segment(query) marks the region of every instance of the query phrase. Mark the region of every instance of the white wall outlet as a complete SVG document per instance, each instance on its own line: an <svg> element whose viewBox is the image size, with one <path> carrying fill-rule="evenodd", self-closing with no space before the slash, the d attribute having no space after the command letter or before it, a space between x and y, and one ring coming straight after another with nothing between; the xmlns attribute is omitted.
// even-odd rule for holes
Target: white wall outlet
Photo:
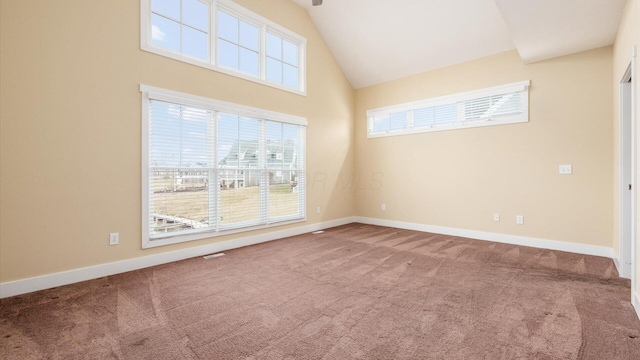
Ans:
<svg viewBox="0 0 640 360"><path fill-rule="evenodd" d="M320 206L319 205L316 209L316 214L320 214L321 210Z"/></svg>
<svg viewBox="0 0 640 360"><path fill-rule="evenodd" d="M562 175L571 175L572 173L572 165L560 165L559 168L559 173Z"/></svg>
<svg viewBox="0 0 640 360"><path fill-rule="evenodd" d="M109 245L111 246L120 244L119 243L119 233L110 233L109 238Z"/></svg>
<svg viewBox="0 0 640 360"><path fill-rule="evenodd" d="M381 204L381 210L384 211L386 210L386 204Z"/></svg>
<svg viewBox="0 0 640 360"><path fill-rule="evenodd" d="M524 224L524 217L521 215L517 215L516 218L516 223L520 225Z"/></svg>
<svg viewBox="0 0 640 360"><path fill-rule="evenodd" d="M500 220L500 214L496 213L493 216L493 221L495 222L499 222Z"/></svg>

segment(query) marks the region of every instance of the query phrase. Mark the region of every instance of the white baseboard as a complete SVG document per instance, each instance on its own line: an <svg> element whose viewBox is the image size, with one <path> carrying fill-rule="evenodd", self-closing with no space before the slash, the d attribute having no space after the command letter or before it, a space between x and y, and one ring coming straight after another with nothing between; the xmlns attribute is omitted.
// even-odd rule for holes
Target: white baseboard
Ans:
<svg viewBox="0 0 640 360"><path fill-rule="evenodd" d="M618 256L617 256L614 251L614 255L612 259L617 271L619 275L620 273L620 266Z"/></svg>
<svg viewBox="0 0 640 360"><path fill-rule="evenodd" d="M335 220L256 235L225 241L174 251L88 267L8 282L0 283L0 298L4 298L46 289L117 274L195 257L280 239L347 224L355 222L355 216Z"/></svg>
<svg viewBox="0 0 640 360"><path fill-rule="evenodd" d="M448 235L509 244L569 252L581 254L605 257L615 259L615 254L612 248L590 245L543 239L478 231L453 228L389 220L361 217L356 217L357 222L366 224L383 226Z"/></svg>
<svg viewBox="0 0 640 360"><path fill-rule="evenodd" d="M383 226L455 236L525 246L612 258L618 268L618 261L612 248L511 235L404 222L362 217L347 217L335 220L256 235L179 250L83 268L8 282L0 283L0 298L8 297L89 280L200 256L270 241L356 222L367 224ZM640 315L640 301L635 293L634 305Z"/></svg>
<svg viewBox="0 0 640 360"><path fill-rule="evenodd" d="M637 292L632 289L632 304L639 319L640 319L640 296Z"/></svg>

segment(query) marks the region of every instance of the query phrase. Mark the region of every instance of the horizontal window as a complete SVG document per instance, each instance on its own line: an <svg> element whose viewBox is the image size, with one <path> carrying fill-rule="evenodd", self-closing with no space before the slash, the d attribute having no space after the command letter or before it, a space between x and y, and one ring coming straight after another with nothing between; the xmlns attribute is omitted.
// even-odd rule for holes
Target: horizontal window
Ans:
<svg viewBox="0 0 640 360"><path fill-rule="evenodd" d="M516 123L528 121L528 95L529 81L489 88L392 106L367 111L368 127L367 125L368 137L378 137L447 130Z"/></svg>
<svg viewBox="0 0 640 360"><path fill-rule="evenodd" d="M171 58L299 94L306 94L306 39L289 30L242 7L229 0L141 0L141 49Z"/></svg>
<svg viewBox="0 0 640 360"><path fill-rule="evenodd" d="M143 235L143 248L186 241L305 219L305 137L306 119L188 95L141 85L143 96Z"/></svg>

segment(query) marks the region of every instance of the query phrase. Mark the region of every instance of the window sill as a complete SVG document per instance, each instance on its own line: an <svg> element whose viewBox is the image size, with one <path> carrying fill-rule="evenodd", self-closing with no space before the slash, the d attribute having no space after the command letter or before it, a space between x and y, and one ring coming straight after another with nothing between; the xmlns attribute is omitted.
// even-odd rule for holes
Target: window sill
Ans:
<svg viewBox="0 0 640 360"><path fill-rule="evenodd" d="M169 245L204 239L214 238L239 233L252 231L272 228L287 225L304 222L307 220L305 215L304 217L291 220L285 220L272 223L240 228L218 231L212 230L204 232L191 233L164 237L143 239L142 249L146 249Z"/></svg>

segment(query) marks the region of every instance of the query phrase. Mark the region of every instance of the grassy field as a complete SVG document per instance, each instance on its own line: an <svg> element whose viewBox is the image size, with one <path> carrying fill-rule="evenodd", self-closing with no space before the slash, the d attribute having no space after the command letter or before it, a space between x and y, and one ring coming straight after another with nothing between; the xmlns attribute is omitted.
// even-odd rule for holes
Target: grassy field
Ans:
<svg viewBox="0 0 640 360"><path fill-rule="evenodd" d="M162 192L154 193L154 206L153 213L189 219L205 223L208 221L208 212L209 190L192 190L190 191ZM220 225L227 225L260 219L259 186L245 188L220 190L220 207L219 211ZM299 202L298 193L294 193L289 184L270 185L268 201L270 218L297 214Z"/></svg>

